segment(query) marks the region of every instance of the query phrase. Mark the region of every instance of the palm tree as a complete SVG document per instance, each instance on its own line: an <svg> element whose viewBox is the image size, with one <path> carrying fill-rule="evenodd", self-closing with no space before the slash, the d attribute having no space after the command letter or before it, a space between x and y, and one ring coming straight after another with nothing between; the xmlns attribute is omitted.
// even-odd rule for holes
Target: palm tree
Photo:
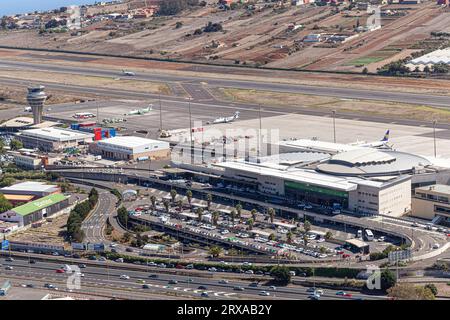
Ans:
<svg viewBox="0 0 450 320"><path fill-rule="evenodd" d="M287 236L287 241L288 243L292 243L292 241L293 233L290 231L289 231L286 236Z"/></svg>
<svg viewBox="0 0 450 320"><path fill-rule="evenodd" d="M189 205L191 206L191 203L193 195L191 190L187 190L186 194Z"/></svg>
<svg viewBox="0 0 450 320"><path fill-rule="evenodd" d="M241 218L242 210L242 206L241 204L237 204L235 208L237 213L237 217L240 219Z"/></svg>
<svg viewBox="0 0 450 320"><path fill-rule="evenodd" d="M268 210L267 211L270 218L271 223L275 222L274 221L275 211L273 208L268 208Z"/></svg>
<svg viewBox="0 0 450 320"><path fill-rule="evenodd" d="M214 225L218 225L217 224L219 217L220 216L218 211L213 211L212 214L212 220Z"/></svg>
<svg viewBox="0 0 450 320"><path fill-rule="evenodd" d="M155 210L156 208L156 196L152 195L150 198L150 199L152 206L152 210Z"/></svg>
<svg viewBox="0 0 450 320"><path fill-rule="evenodd" d="M206 199L207 203L207 207L208 211L210 210L210 206L212 201L212 196L211 194L207 194Z"/></svg>
<svg viewBox="0 0 450 320"><path fill-rule="evenodd" d="M253 218L251 218L247 220L248 228L250 230L252 230L254 223L254 222Z"/></svg>
<svg viewBox="0 0 450 320"><path fill-rule="evenodd" d="M169 208L170 204L168 200L164 199L163 200L163 204L165 208L167 213L169 213Z"/></svg>
<svg viewBox="0 0 450 320"><path fill-rule="evenodd" d="M173 188L170 192L170 195L172 199L172 203L176 202L175 201L175 199L177 195L177 191L174 189Z"/></svg>
<svg viewBox="0 0 450 320"><path fill-rule="evenodd" d="M309 239L306 233L303 235L303 237L304 245L307 246Z"/></svg>
<svg viewBox="0 0 450 320"><path fill-rule="evenodd" d="M271 233L268 238L270 241L274 241L276 238L275 234L273 233Z"/></svg>
<svg viewBox="0 0 450 320"><path fill-rule="evenodd" d="M198 218L198 220L201 221L202 219L203 212L203 208L199 207L199 209L198 207L196 211Z"/></svg>
<svg viewBox="0 0 450 320"><path fill-rule="evenodd" d="M330 231L326 232L326 233L324 237L326 240L330 240L333 236L333 233Z"/></svg>
<svg viewBox="0 0 450 320"><path fill-rule="evenodd" d="M256 220L257 216L256 218L257 211L256 209L252 209L251 211L251 215L254 222L256 222Z"/></svg>
<svg viewBox="0 0 450 320"><path fill-rule="evenodd" d="M304 227L305 233L308 233L311 229L311 224L307 219L304 223Z"/></svg>
<svg viewBox="0 0 450 320"><path fill-rule="evenodd" d="M183 202L181 199L177 201L177 205L179 209L180 213L182 211L183 207Z"/></svg>
<svg viewBox="0 0 450 320"><path fill-rule="evenodd" d="M234 223L236 215L236 211L234 209L230 212L231 218L232 223Z"/></svg>

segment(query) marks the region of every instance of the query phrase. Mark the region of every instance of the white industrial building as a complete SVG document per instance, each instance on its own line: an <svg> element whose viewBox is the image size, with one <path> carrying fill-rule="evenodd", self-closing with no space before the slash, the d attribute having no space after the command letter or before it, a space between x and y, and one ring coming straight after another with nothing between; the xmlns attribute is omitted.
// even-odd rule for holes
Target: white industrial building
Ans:
<svg viewBox="0 0 450 320"><path fill-rule="evenodd" d="M418 66L422 71L425 66L431 67L436 64L445 64L450 65L450 48L445 48L447 49L434 50L436 51L431 52L420 57L414 59L408 62L407 66L410 70L414 70Z"/></svg>
<svg viewBox="0 0 450 320"><path fill-rule="evenodd" d="M20 132L17 137L23 144L25 148L38 149L48 152L53 151L62 151L67 148L77 147L81 144L86 144L92 142L94 137L94 134L74 130L51 127L49 128L35 129L25 130Z"/></svg>
<svg viewBox="0 0 450 320"><path fill-rule="evenodd" d="M100 154L105 158L109 158L119 160L133 160L153 158L154 159L161 159L169 157L170 153L170 145L168 142L132 136L117 136L115 137L99 141L92 147L91 151Z"/></svg>

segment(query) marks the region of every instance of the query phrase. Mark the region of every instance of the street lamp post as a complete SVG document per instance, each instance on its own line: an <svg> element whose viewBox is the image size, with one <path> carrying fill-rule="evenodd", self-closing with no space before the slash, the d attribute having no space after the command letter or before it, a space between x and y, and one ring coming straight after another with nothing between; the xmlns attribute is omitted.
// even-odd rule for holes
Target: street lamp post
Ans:
<svg viewBox="0 0 450 320"><path fill-rule="evenodd" d="M433 133L434 149L434 157L436 158L437 153L436 152L436 127L437 121L435 120L433 120Z"/></svg>
<svg viewBox="0 0 450 320"><path fill-rule="evenodd" d="M336 142L336 127L335 120L336 114L336 110L334 110L332 111L333 121L333 138L335 144Z"/></svg>

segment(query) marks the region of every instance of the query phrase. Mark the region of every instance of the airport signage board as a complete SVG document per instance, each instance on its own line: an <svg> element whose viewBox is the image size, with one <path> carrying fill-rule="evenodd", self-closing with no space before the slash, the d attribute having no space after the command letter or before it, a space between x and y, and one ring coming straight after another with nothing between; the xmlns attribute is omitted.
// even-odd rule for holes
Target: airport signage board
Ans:
<svg viewBox="0 0 450 320"><path fill-rule="evenodd" d="M410 248L406 250L394 251L388 253L388 259L390 263L393 263L398 261L407 260L411 259L412 256Z"/></svg>
<svg viewBox="0 0 450 320"><path fill-rule="evenodd" d="M1 244L1 250L4 251L5 251L9 250L9 241L7 240L3 240Z"/></svg>

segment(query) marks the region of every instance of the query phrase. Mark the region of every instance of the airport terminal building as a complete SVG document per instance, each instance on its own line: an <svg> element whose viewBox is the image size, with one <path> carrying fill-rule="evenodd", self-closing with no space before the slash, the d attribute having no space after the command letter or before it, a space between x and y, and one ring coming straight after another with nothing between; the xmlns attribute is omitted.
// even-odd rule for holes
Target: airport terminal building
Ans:
<svg viewBox="0 0 450 320"><path fill-rule="evenodd" d="M256 185L259 192L263 194L282 198L291 203L308 203L328 208L336 207L361 214L380 214L392 216L400 216L411 212L412 192L416 185L427 185L436 183L442 169L443 180L448 180L448 169L442 168L435 168L431 162L425 157L389 149L380 149L338 144L308 140L283 142L279 144L283 153L259 158L257 162L247 159L242 159L213 164L214 168L219 169L220 176L239 183Z"/></svg>
<svg viewBox="0 0 450 320"><path fill-rule="evenodd" d="M119 160L134 160L151 158L152 159L164 159L169 157L170 153L170 146L168 142L132 136L118 136L100 141L91 145L91 153L99 154L104 158Z"/></svg>

